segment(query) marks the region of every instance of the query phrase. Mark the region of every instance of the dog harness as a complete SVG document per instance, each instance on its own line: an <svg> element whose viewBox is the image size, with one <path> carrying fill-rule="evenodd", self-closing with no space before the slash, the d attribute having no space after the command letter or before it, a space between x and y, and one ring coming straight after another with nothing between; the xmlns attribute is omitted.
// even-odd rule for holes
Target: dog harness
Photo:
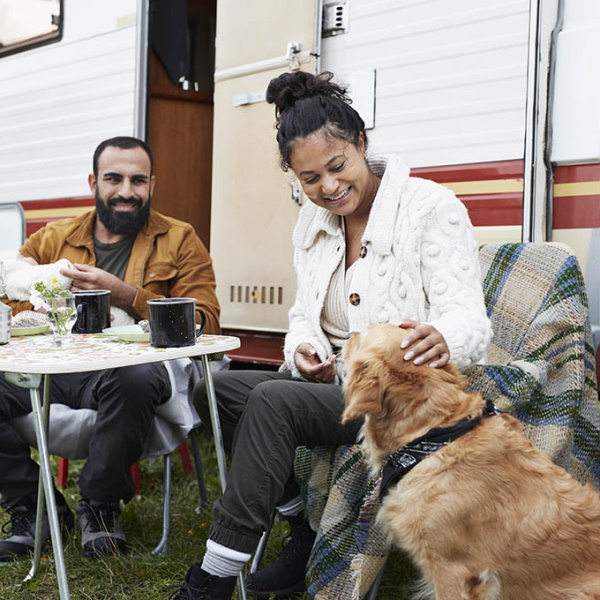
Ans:
<svg viewBox="0 0 600 600"><path fill-rule="evenodd" d="M485 418L501 414L492 402L487 400L482 416L472 419L465 419L449 427L439 427L431 429L424 435L399 449L387 458L383 467L381 484L379 494L381 498L386 494L390 486L399 481L420 462L432 453L472 430Z"/></svg>

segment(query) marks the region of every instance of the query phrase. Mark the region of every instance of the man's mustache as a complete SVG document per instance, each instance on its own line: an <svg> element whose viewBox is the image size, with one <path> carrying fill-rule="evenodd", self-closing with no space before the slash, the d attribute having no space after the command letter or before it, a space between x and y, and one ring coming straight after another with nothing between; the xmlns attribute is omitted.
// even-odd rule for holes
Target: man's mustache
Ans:
<svg viewBox="0 0 600 600"><path fill-rule="evenodd" d="M134 197L130 197L126 198L120 196L116 196L109 199L107 203L109 207L118 204L116 203L132 204L139 207L142 206L142 200L138 198Z"/></svg>

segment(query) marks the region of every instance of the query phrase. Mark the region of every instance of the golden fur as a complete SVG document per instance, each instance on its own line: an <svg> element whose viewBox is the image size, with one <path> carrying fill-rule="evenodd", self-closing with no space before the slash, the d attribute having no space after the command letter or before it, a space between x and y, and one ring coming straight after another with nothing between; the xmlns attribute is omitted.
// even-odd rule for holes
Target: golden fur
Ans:
<svg viewBox="0 0 600 600"><path fill-rule="evenodd" d="M435 600L600 600L600 497L590 484L583 486L531 444L518 420L506 414L486 418L468 433L427 457L386 493L379 516L394 542L406 550L422 571ZM464 392L464 378L451 363L440 370L406 361L400 344L409 332L388 324L375 326L349 339L344 352L346 368L344 423L360 416L365 416L363 448L370 465L377 473L386 457L434 427L449 426L468 417L481 416L485 402L479 394Z"/></svg>

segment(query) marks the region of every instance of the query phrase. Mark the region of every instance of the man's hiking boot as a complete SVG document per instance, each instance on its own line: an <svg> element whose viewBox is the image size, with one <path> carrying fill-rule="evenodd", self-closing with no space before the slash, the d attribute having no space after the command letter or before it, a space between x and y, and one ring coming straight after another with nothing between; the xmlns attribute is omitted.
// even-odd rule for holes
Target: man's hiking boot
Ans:
<svg viewBox="0 0 600 600"><path fill-rule="evenodd" d="M37 498L26 498L22 504L12 507L4 508L11 518L2 527L2 532L8 534L6 538L0 541L0 562L8 562L16 560L21 557L25 557L33 553L35 540L35 530ZM57 512L62 531L72 530L74 523L73 514L62 496L57 496ZM42 522L42 549L50 539L50 531L48 517L45 510Z"/></svg>
<svg viewBox="0 0 600 600"><path fill-rule="evenodd" d="M82 556L86 558L96 558L102 556L113 556L127 553L126 539L120 524L120 506L118 502L110 503L104 503L82 499L77 505L77 512L79 525L81 532Z"/></svg>

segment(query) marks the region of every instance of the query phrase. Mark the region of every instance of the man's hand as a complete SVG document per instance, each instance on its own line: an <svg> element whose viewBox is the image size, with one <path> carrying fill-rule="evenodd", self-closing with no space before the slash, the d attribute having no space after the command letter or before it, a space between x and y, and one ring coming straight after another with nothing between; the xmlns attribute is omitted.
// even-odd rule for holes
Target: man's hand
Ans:
<svg viewBox="0 0 600 600"><path fill-rule="evenodd" d="M430 325L411 320L405 320L398 325L402 328L414 328L414 332L410 333L408 337L404 340L401 347L410 349L405 355L405 360L413 360L415 365L423 364L427 364L432 367L439 368L448 363L450 358L450 351L443 336L437 329Z"/></svg>
<svg viewBox="0 0 600 600"><path fill-rule="evenodd" d="M124 282L115 276L103 270L93 266L80 264L74 264L72 268L61 269L60 273L72 279L71 291L75 291L102 289L110 290L111 294L111 304L132 313L132 306L137 291L135 287Z"/></svg>
<svg viewBox="0 0 600 600"><path fill-rule="evenodd" d="M297 347L294 357L295 363L299 371L305 379L313 382L330 383L334 380L336 374L335 361L335 356L333 355L321 362L313 346L307 343L302 343Z"/></svg>

